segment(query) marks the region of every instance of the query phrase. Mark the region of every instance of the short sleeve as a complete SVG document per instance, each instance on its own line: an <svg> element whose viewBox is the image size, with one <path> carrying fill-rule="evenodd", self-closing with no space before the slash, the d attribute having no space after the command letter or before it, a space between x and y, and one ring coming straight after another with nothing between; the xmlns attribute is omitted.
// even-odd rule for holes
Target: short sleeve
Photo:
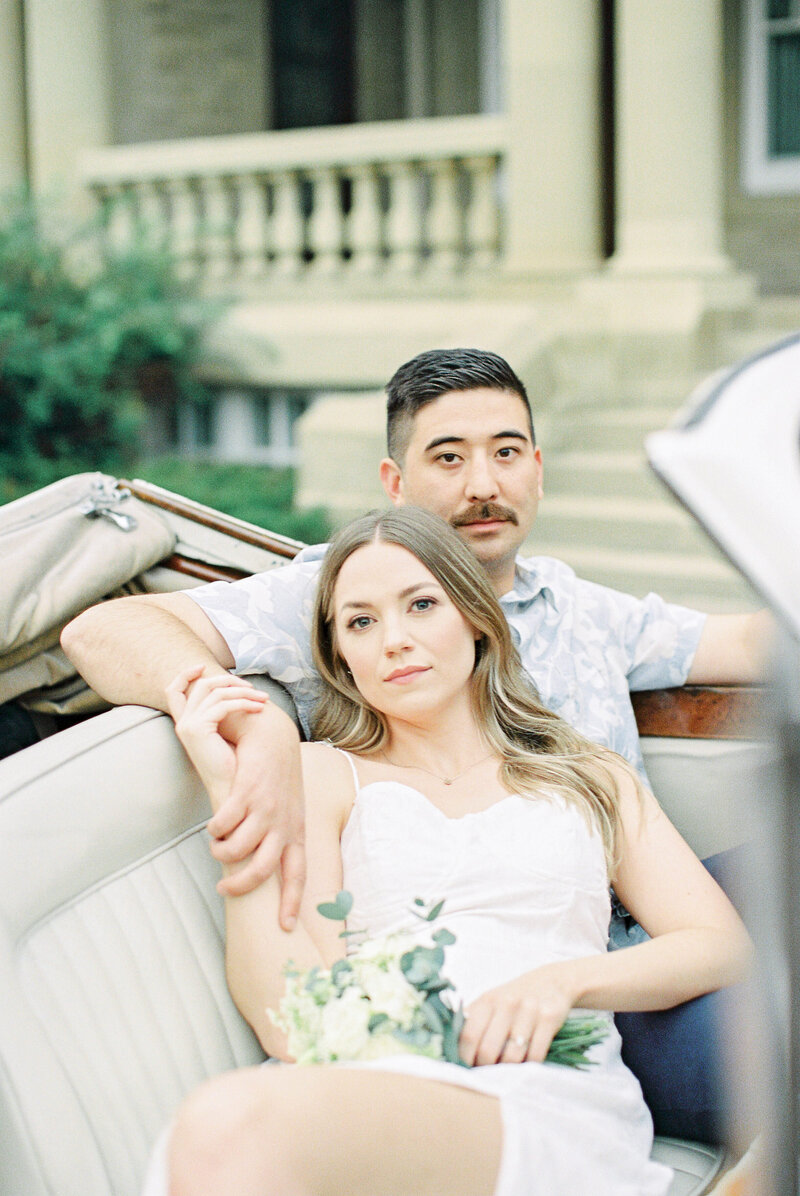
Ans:
<svg viewBox="0 0 800 1196"><path fill-rule="evenodd" d="M625 659L625 667L630 691L636 691L679 686L685 683L692 664L707 616L703 613L679 605L667 603L658 595L651 593L641 600L610 590L617 605L620 618L621 645Z"/></svg>
<svg viewBox="0 0 800 1196"><path fill-rule="evenodd" d="M233 583L217 582L185 592L204 612L225 640L234 659L234 669L239 674L262 673L285 685L302 709L314 701L317 679L311 655L310 630L318 577L324 546L316 553L309 549L293 562Z"/></svg>

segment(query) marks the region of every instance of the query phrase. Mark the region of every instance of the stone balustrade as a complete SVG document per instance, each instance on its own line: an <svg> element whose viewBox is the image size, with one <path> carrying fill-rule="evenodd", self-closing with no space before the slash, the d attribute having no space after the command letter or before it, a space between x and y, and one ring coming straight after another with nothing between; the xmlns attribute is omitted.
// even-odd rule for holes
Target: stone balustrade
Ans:
<svg viewBox="0 0 800 1196"><path fill-rule="evenodd" d="M106 148L85 154L82 179L103 208L108 248L123 249L139 238L154 247L169 246L187 275L198 275L209 285L234 286L267 278L401 276L485 269L496 264L502 252L502 171L505 153L505 123L501 116L464 116L285 131Z"/></svg>

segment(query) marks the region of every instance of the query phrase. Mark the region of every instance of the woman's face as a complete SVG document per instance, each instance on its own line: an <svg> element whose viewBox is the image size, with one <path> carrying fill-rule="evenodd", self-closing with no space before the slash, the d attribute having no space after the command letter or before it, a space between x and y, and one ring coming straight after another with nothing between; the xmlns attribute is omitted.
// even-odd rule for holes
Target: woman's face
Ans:
<svg viewBox="0 0 800 1196"><path fill-rule="evenodd" d="M415 721L417 717L431 714L459 694L469 699L469 680L474 669L476 633L429 570L409 550L394 544L374 543L359 548L349 556L340 569L334 591L334 621L336 644L362 696L373 708L389 716Z"/></svg>

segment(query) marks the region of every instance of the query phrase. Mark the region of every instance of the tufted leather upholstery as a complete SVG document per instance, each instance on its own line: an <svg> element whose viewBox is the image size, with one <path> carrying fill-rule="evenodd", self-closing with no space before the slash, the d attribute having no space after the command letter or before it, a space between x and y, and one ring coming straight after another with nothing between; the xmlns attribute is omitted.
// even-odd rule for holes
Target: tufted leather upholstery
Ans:
<svg viewBox="0 0 800 1196"><path fill-rule="evenodd" d="M223 976L223 905L215 890L217 867L208 853L204 827L209 811L206 798L166 718L141 707L117 708L0 763L0 1191L5 1196L136 1196L153 1141L184 1095L207 1076L264 1058L257 1041L232 1004ZM700 1194L719 1169L721 1152L669 1142L659 1147L679 1169L674 1196Z"/></svg>
<svg viewBox="0 0 800 1196"><path fill-rule="evenodd" d="M258 1043L234 1007L226 989L222 952L223 909L214 887L218 873L206 844L207 800L165 718L137 707L115 710L5 762L0 773L0 987L0 1190L7 1196L135 1196L153 1140L184 1094L208 1075L264 1058Z"/></svg>

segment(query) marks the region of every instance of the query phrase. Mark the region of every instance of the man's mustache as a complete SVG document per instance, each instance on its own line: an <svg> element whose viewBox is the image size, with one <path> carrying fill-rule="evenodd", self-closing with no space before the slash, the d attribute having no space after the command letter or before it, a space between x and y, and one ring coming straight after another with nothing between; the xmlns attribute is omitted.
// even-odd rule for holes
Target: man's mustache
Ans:
<svg viewBox="0 0 800 1196"><path fill-rule="evenodd" d="M493 503L484 503L482 504L474 504L463 512L452 517L450 521L453 527L457 528L477 522L490 520L507 521L517 526L518 520L516 514L512 509Z"/></svg>

